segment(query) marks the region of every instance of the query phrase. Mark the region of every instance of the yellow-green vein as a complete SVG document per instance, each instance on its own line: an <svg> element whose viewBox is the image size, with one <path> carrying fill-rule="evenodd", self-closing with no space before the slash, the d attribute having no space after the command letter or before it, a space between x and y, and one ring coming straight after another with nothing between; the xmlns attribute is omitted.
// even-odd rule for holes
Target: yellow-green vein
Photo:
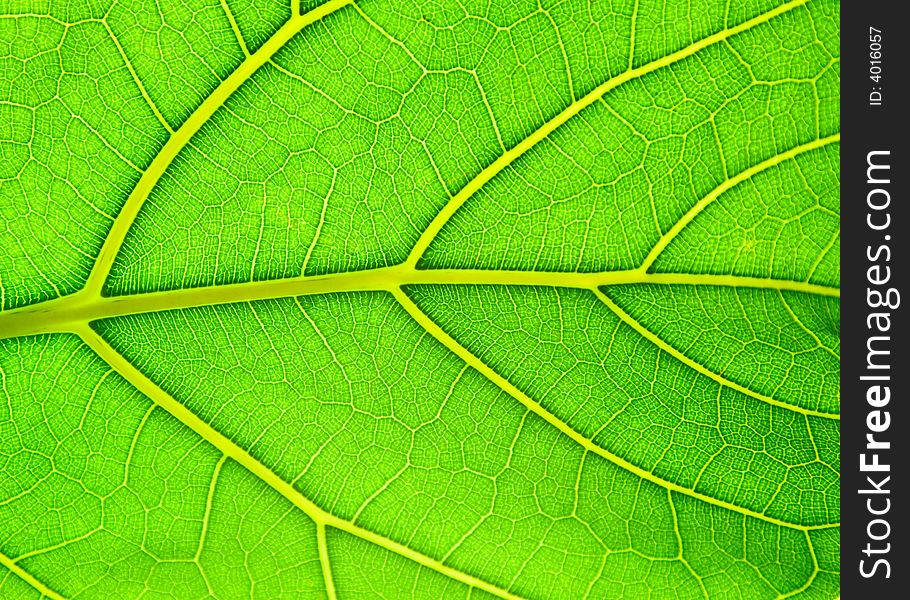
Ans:
<svg viewBox="0 0 910 600"><path fill-rule="evenodd" d="M580 433L545 408L459 343L418 307L403 290L399 289L392 292L394 296L410 316L424 329L448 349L498 387L585 449L636 475L641 478L666 489L680 493L719 507L780 526L800 530L823 529L834 525L830 524L814 526L801 525L781 520L756 511L709 496L664 479L614 454Z"/></svg>
<svg viewBox="0 0 910 600"><path fill-rule="evenodd" d="M236 90L296 34L304 27L349 4L351 0L331 0L302 16L294 16L286 23L254 53L248 56L195 110L167 141L142 175L121 209L104 242L87 280L83 292L89 295L99 295L118 252L141 207L176 156L199 130Z"/></svg>
<svg viewBox="0 0 910 600"><path fill-rule="evenodd" d="M790 598L798 595L805 591L810 587L817 577L820 571L818 560L808 531L804 532L809 551L813 564L813 568L812 572L805 583L799 587L786 593L778 595L777 600L782 600L786 598Z"/></svg>
<svg viewBox="0 0 910 600"><path fill-rule="evenodd" d="M520 600L520 598L506 590L471 575L458 570L395 541L344 520L322 509L285 480L223 434L214 428L161 388L113 348L96 332L86 325L73 327L74 332L103 360L134 387L175 418L215 447L224 455L238 463L288 500L317 524L332 527L379 546L467 585L481 589L498 597L513 600Z"/></svg>
<svg viewBox="0 0 910 600"><path fill-rule="evenodd" d="M647 273L638 269L595 273L572 273L492 270L423 270L403 265L368 270L276 280L270 280L108 297L90 296L80 293L0 313L0 339L33 334L71 331L73 326L104 318L184 308L305 295L360 291L392 291L401 286L426 284L541 286L592 289L602 286L632 284L717 286L791 291L838 298L841 292L836 288L802 282L724 275L661 273Z"/></svg>
<svg viewBox="0 0 910 600"><path fill-rule="evenodd" d="M648 270L664 250L679 234L688 225L708 206L726 192L759 173L805 153L840 141L840 133L811 141L769 158L751 167L724 181L701 199L674 224L655 244L639 268L643 270Z"/></svg>
<svg viewBox="0 0 910 600"><path fill-rule="evenodd" d="M668 503L671 513L673 523L673 527L677 545L679 550L676 558L681 562L697 582L703 597L708 600L709 596L702 577L696 572L684 555L683 547L684 543L679 525L679 520L677 510L673 498L673 491L668 489L667 492ZM807 536L809 532L805 532Z"/></svg>
<svg viewBox="0 0 910 600"><path fill-rule="evenodd" d="M27 583L42 594L54 600L65 600L64 596L49 587L37 579L31 574L10 558L0 552L0 564L8 569L14 574Z"/></svg>
<svg viewBox="0 0 910 600"><path fill-rule="evenodd" d="M630 69L600 85L583 97L572 103L560 113L544 124L480 172L463 188L449 200L419 237L404 264L417 265L426 250L442 228L464 203L494 177L558 128L609 91L623 84L684 59L703 49L737 34L753 28L804 4L809 0L793 0L761 15L757 16L734 27L728 28L698 41L678 51L634 69Z"/></svg>
<svg viewBox="0 0 910 600"><path fill-rule="evenodd" d="M326 536L326 525L318 521L316 525L317 529L317 546L320 563L327 595L329 600L336 600L337 596L334 583L331 567Z"/></svg>
<svg viewBox="0 0 910 600"><path fill-rule="evenodd" d="M223 466L227 459L227 455L223 455L216 464L211 479L206 499L206 504L202 522L202 529L200 533L200 537L196 552L193 559L198 562L204 547L206 537L210 520L213 503L218 480Z"/></svg>
<svg viewBox="0 0 910 600"><path fill-rule="evenodd" d="M808 328L796 314L791 307L782 292L778 290L778 296L782 305L794 323L798 325L801 329L815 341L818 347L839 361L840 355L831 348L824 344L815 332Z"/></svg>
<svg viewBox="0 0 910 600"><path fill-rule="evenodd" d="M231 26L231 28L237 41L239 46L246 57L250 56L249 50L243 37L232 11L228 5L227 0L220 0L223 11Z"/></svg>
<svg viewBox="0 0 910 600"><path fill-rule="evenodd" d="M672 356L692 369L722 385L768 404L774 406L811 416L836 420L840 420L840 414L814 410L783 402L750 389L734 382L711 370L687 356L669 344L654 333L646 328L614 302L600 288L594 288L593 291L596 297L604 304L622 321L654 345Z"/></svg>
<svg viewBox="0 0 910 600"><path fill-rule="evenodd" d="M145 101L150 108L157 119L165 130L170 134L174 133L173 129L164 117L148 93L144 85L135 70L125 51L105 18L101 21L109 36L113 42L139 91Z"/></svg>

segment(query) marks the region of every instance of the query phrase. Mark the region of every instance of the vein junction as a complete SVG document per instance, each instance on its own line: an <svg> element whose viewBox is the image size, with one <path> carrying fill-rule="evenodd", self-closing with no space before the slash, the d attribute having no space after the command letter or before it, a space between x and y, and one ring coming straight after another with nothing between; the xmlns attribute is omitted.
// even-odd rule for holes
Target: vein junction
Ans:
<svg viewBox="0 0 910 600"><path fill-rule="evenodd" d="M654 247L643 264L636 269L595 273L488 270L418 269L418 260L450 217L485 183L562 124L620 84L687 57L700 50L803 4L806 0L796 0L738 26L719 32L671 55L615 77L578 100L484 170L450 200L417 241L405 262L396 266L333 274L163 291L111 297L102 295L103 283L129 229L148 195L178 152L234 91L302 28L349 4L350 0L334 0L305 15L294 17L251 56L199 107L167 143L137 185L111 229L84 289L76 294L0 313L0 339L54 332L74 332L84 336L89 322L113 317L186 308L316 294L381 290L393 294L416 319L429 327L428 318L406 297L404 287L429 284L537 286L586 289L602 297L601 286L632 284L717 286L792 291L839 298L839 289L806 282L726 275L647 272L660 253L699 211L725 191L758 172L807 151L838 141L839 135L810 142L772 158L724 182L683 217ZM468 352L447 335L439 334L442 342L460 356ZM809 411L786 405L790 409L835 420L838 415Z"/></svg>

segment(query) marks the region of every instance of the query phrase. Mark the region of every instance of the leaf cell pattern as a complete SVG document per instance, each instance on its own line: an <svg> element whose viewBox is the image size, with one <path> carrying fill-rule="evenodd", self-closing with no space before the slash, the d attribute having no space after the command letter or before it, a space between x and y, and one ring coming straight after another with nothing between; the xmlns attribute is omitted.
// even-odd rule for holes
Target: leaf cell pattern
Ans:
<svg viewBox="0 0 910 600"><path fill-rule="evenodd" d="M396 0L82 0L0 0L0 558L0 598L835 598L839 593L839 14L833 0L603 0L452 1Z"/></svg>

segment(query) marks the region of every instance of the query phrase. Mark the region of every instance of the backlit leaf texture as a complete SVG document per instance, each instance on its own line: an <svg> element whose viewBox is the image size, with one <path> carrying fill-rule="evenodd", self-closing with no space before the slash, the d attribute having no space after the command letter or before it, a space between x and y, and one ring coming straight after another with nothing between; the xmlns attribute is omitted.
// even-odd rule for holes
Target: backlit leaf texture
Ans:
<svg viewBox="0 0 910 600"><path fill-rule="evenodd" d="M0 598L277 598L830 599L839 595L839 13L834 0L292 0L0 0Z"/></svg>

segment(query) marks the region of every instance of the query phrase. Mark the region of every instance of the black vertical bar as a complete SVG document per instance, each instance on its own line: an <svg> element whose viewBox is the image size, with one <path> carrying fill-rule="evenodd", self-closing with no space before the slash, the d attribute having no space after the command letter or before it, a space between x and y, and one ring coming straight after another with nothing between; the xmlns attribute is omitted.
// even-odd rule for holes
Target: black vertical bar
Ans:
<svg viewBox="0 0 910 600"><path fill-rule="evenodd" d="M842 342L841 391L841 568L842 596L848 600L910 598L910 558L906 536L907 444L910 429L907 417L909 364L903 346L908 343L904 302L910 302L910 296L901 297L898 307L873 306L882 302L898 305L896 293L905 294L910 260L908 256L907 181L910 176L905 133L910 101L904 81L908 73L906 48L910 29L899 2L849 0L842 3L841 52L841 213L842 217L841 276L841 338ZM874 367L868 366L870 348L891 352L871 356ZM888 470L875 470L874 461L889 466ZM885 386L891 397L885 404ZM870 161L881 168L868 169ZM862 470L863 454L867 467Z"/></svg>

